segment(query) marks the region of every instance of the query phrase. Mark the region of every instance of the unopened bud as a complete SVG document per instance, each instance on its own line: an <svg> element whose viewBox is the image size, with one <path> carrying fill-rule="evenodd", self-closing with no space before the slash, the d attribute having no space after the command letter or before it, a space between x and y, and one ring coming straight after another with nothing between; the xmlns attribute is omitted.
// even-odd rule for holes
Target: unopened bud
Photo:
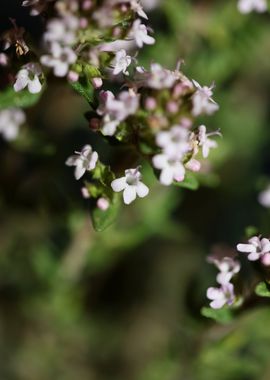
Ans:
<svg viewBox="0 0 270 380"><path fill-rule="evenodd" d="M109 208L109 202L106 198L102 197L98 199L97 202L97 206L100 210L105 211Z"/></svg>
<svg viewBox="0 0 270 380"><path fill-rule="evenodd" d="M79 78L79 74L77 72L73 71L69 71L68 76L67 76L69 81L75 83L73 82L77 82Z"/></svg>
<svg viewBox="0 0 270 380"><path fill-rule="evenodd" d="M102 78L98 77L94 78L93 77L91 81L92 83L94 88L97 89L101 87L102 87L103 83Z"/></svg>

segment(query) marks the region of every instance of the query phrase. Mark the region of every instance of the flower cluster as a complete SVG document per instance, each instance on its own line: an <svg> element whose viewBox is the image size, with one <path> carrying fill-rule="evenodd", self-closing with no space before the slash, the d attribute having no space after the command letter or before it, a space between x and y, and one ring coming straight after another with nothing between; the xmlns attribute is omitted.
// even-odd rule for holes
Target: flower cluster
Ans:
<svg viewBox="0 0 270 380"><path fill-rule="evenodd" d="M209 132L204 125L200 125L196 119L202 115L210 115L217 111L219 106L213 99L213 84L209 86L202 86L196 81L187 78L182 71L180 62L174 70L169 70L156 63L151 63L149 68L140 66L137 57L138 50L147 45L153 45L155 41L152 30L148 25L148 17L143 7L145 2L151 9L151 3L134 0L105 0L101 1L83 0L23 0L21 6L28 7L32 16L39 17L40 13L46 21L40 45L36 49L24 42L24 30L14 24L6 39L8 48L7 52L1 52L0 63L3 67L9 66L12 53L10 47L15 44L17 56L24 56L23 65L19 59L14 66L10 84L17 97L27 94L31 97L39 94L51 80L49 74L62 78L89 103L89 111L86 116L92 131L112 145L125 147L128 152L122 163L112 168L99 160L99 154L88 144L67 159L65 165L75 167L75 180L83 178L82 195L100 210L107 211L119 198L119 192L123 192L123 202L130 205L137 197L144 198L149 192L149 188L144 183L140 164L148 162L162 185L179 185L196 172L201 170L203 160L207 159L211 149L217 147L217 142L213 139L219 132ZM13 111L13 131L17 130L21 122ZM10 110L2 110L3 118L10 114ZM3 136L7 130L1 129Z"/></svg>
<svg viewBox="0 0 270 380"><path fill-rule="evenodd" d="M234 285L231 280L240 270L240 264L238 260L236 260L234 256L225 256L221 258L217 256L208 256L208 262L214 264L219 270L216 280L220 286L219 288L210 287L207 291L207 298L211 300L210 307L214 309L219 309L226 305L230 306L236 303L237 298L234 291ZM241 243L237 244L236 248L238 252L247 254L248 261L260 261L264 269L270 266L270 239L259 236L253 236L248 241L248 243Z"/></svg>
<svg viewBox="0 0 270 380"><path fill-rule="evenodd" d="M218 258L211 255L208 259L209 262L214 264L218 268L219 272L216 278L219 287L209 287L207 291L207 298L211 300L210 305L213 309L217 309L221 308L225 305L231 306L235 302L236 298L234 291L234 286L231 281L234 275L240 271L240 262L231 257Z"/></svg>

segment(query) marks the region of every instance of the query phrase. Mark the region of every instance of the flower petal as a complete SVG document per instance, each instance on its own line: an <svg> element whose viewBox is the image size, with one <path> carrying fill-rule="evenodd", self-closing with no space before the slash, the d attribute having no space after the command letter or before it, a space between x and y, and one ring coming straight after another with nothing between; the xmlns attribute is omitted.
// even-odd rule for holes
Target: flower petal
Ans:
<svg viewBox="0 0 270 380"><path fill-rule="evenodd" d="M116 179L112 181L111 186L113 190L113 191L118 192L119 192L125 189L126 185L127 187L126 181L126 177L122 177L117 179Z"/></svg>
<svg viewBox="0 0 270 380"><path fill-rule="evenodd" d="M36 75L33 80L29 81L28 85L28 89L30 93L35 94L40 92L42 88L42 86L37 75Z"/></svg>
<svg viewBox="0 0 270 380"><path fill-rule="evenodd" d="M123 193L123 195L124 203L128 205L136 199L136 187L134 186L130 186L128 184Z"/></svg>
<svg viewBox="0 0 270 380"><path fill-rule="evenodd" d="M146 185L139 181L137 186L136 189L137 195L142 198L148 195L149 191L149 189Z"/></svg>

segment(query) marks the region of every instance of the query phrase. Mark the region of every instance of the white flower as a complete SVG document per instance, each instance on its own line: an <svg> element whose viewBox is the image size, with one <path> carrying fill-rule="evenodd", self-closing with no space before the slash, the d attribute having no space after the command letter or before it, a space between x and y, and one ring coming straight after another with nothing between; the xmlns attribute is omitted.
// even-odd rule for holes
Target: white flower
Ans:
<svg viewBox="0 0 270 380"><path fill-rule="evenodd" d="M239 0L238 3L238 9L241 13L246 14L251 12L254 11L261 13L267 11L268 7L267 6L267 1L265 0Z"/></svg>
<svg viewBox="0 0 270 380"><path fill-rule="evenodd" d="M19 131L19 127L25 122L26 116L25 118L25 113L19 108L7 108L9 109L0 110L0 132L7 141L15 140L17 136Z"/></svg>
<svg viewBox="0 0 270 380"><path fill-rule="evenodd" d="M120 49L116 54L113 64L113 69L114 67L113 74L116 75L117 75L122 72L126 75L128 75L127 69L130 64L131 64L132 58L128 55L124 49Z"/></svg>
<svg viewBox="0 0 270 380"><path fill-rule="evenodd" d="M222 308L225 304L230 305L232 305L235 300L234 288L233 284L229 283L227 283L222 285L220 286L222 287L218 288L211 287L207 289L207 298L213 301L210 302L210 307L214 309L218 309Z"/></svg>
<svg viewBox="0 0 270 380"><path fill-rule="evenodd" d="M267 208L269 208L270 206L270 186L268 186L264 191L260 192L259 197L258 195L258 200L261 205Z"/></svg>
<svg viewBox="0 0 270 380"><path fill-rule="evenodd" d="M219 269L220 273L218 273L216 279L218 283L222 285L223 284L229 283L233 276L240 271L240 262L230 257L223 257L222 259L218 259L210 256L207 260L212 263Z"/></svg>
<svg viewBox="0 0 270 380"><path fill-rule="evenodd" d="M209 136L214 135L220 135L220 133L216 131L216 132L206 134L206 127L203 125L202 124L199 128L198 139L199 145L202 149L202 154L204 158L207 158L209 154L210 149L215 148L217 148L218 145L216 141L209 139Z"/></svg>
<svg viewBox="0 0 270 380"><path fill-rule="evenodd" d="M62 77L63 77L67 74L69 70L69 66L74 63L77 59L77 57L75 53L71 48L67 47L63 47L59 44L55 42L51 44L51 50L50 48L51 55L43 55L40 60L43 65L54 68L53 69L53 73L54 71L55 76Z"/></svg>
<svg viewBox="0 0 270 380"><path fill-rule="evenodd" d="M135 200L137 195L142 198L148 195L150 189L146 185L141 182L141 174L138 167L135 169L129 169L125 170L125 176L114 180L111 184L113 191L118 192L123 191L123 198L125 204L129 204Z"/></svg>
<svg viewBox="0 0 270 380"><path fill-rule="evenodd" d="M76 35L75 33L79 25L79 20L75 17L71 15L62 18L55 18L50 20L47 25L47 29L44 34L43 38L45 42L51 42L49 43L56 42L62 43L65 45L73 45L76 41Z"/></svg>
<svg viewBox="0 0 270 380"><path fill-rule="evenodd" d="M103 116L102 122L102 126L101 130L104 135L112 136L116 131L118 125L130 115L134 114L137 110L139 105L139 97L134 91L130 90L128 91L124 91L119 94L118 99L116 99L113 93L109 91L101 91L100 95L100 99L101 103L97 111L99 115Z"/></svg>
<svg viewBox="0 0 270 380"><path fill-rule="evenodd" d="M138 0L128 0L130 1L131 9L135 12L141 17L147 19L149 18L147 16L143 9L142 5L140 4Z"/></svg>
<svg viewBox="0 0 270 380"><path fill-rule="evenodd" d="M187 153L190 148L189 137L189 131L185 128L181 126L175 125L168 131L160 131L156 136L156 144L163 149L163 153L170 155L174 154L178 156L178 157L182 157L185 153Z"/></svg>
<svg viewBox="0 0 270 380"><path fill-rule="evenodd" d="M98 158L98 153L95 151L93 151L91 146L90 145L86 145L82 148L81 152L75 152L75 155L70 156L66 161L66 165L69 166L75 166L75 176L76 180L78 180L84 175L86 171L90 171L94 169L96 165Z"/></svg>
<svg viewBox="0 0 270 380"><path fill-rule="evenodd" d="M178 156L170 156L162 153L154 156L152 160L153 164L154 167L160 170L161 170L160 178L159 179L162 184L166 186L170 185L174 180L178 182L183 181L183 180L185 176L185 168L181 160Z"/></svg>
<svg viewBox="0 0 270 380"><path fill-rule="evenodd" d="M262 238L255 236L251 238L248 241L249 244L237 244L237 249L239 252L248 253L248 259L251 261L255 261L261 258L265 255L269 253L270 253L270 243L269 239L265 238Z"/></svg>
<svg viewBox="0 0 270 380"><path fill-rule="evenodd" d="M27 87L30 93L34 94L40 92L42 88L41 81L40 83L39 77L42 73L41 69L39 64L35 63L29 63L25 65L24 65L22 69L17 73L16 77L16 81L13 86L15 91L18 92L22 90Z"/></svg>
<svg viewBox="0 0 270 380"><path fill-rule="evenodd" d="M147 83L148 86L155 89L171 88L174 84L175 82L178 78L176 73L167 69L163 68L160 64L154 63L152 63L150 67L150 74Z"/></svg>
<svg viewBox="0 0 270 380"><path fill-rule="evenodd" d="M210 87L205 86L201 87L199 83L194 80L193 79L193 83L197 89L196 92L193 94L192 99L193 104L192 115L197 116L204 113L209 115L213 113L219 109L219 107L216 103L211 97L213 94L213 85Z"/></svg>
<svg viewBox="0 0 270 380"><path fill-rule="evenodd" d="M155 43L155 39L152 37L148 35L147 27L143 24L141 24L141 20L139 19L138 19L134 21L131 32L131 37L133 37L138 47L141 48L143 47L143 44L151 45Z"/></svg>

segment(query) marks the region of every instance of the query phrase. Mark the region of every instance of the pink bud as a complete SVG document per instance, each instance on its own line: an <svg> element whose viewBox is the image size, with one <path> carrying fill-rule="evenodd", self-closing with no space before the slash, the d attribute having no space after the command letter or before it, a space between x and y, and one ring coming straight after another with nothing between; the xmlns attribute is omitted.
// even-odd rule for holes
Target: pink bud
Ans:
<svg viewBox="0 0 270 380"><path fill-rule="evenodd" d="M177 103L173 101L169 101L166 106L167 111L172 114L178 113L177 112L179 108L179 107Z"/></svg>
<svg viewBox="0 0 270 380"><path fill-rule="evenodd" d="M270 253L267 253L263 255L261 259L262 264L266 266L270 266Z"/></svg>
<svg viewBox="0 0 270 380"><path fill-rule="evenodd" d="M189 118L185 117L182 117L180 121L181 126L188 129L192 126L192 122Z"/></svg>
<svg viewBox="0 0 270 380"><path fill-rule="evenodd" d="M191 158L190 161L187 162L185 166L186 166L186 168L194 172L198 172L200 170L201 166L200 162L198 160Z"/></svg>
<svg viewBox="0 0 270 380"><path fill-rule="evenodd" d="M85 0L84 2L83 0L82 9L84 10L88 10L92 7L93 3L92 0Z"/></svg>
<svg viewBox="0 0 270 380"><path fill-rule="evenodd" d="M90 195L88 189L86 187L82 187L81 189L81 193L84 199L89 199L90 197Z"/></svg>
<svg viewBox="0 0 270 380"><path fill-rule="evenodd" d="M109 208L109 202L106 198L102 197L98 199L97 202L97 206L100 210L105 211Z"/></svg>
<svg viewBox="0 0 270 380"><path fill-rule="evenodd" d="M118 37L121 35L122 31L123 30L119 27L115 27L113 30L113 36L117 38Z"/></svg>
<svg viewBox="0 0 270 380"><path fill-rule="evenodd" d="M69 81L72 82L77 82L79 78L79 74L77 72L73 71L69 71L68 76L67 76Z"/></svg>
<svg viewBox="0 0 270 380"><path fill-rule="evenodd" d="M6 66L8 63L8 58L6 54L4 53L0 53L0 65L2 66Z"/></svg>
<svg viewBox="0 0 270 380"><path fill-rule="evenodd" d="M103 84L102 78L96 77L97 78L92 78L92 83L95 89L96 89L100 88Z"/></svg>
<svg viewBox="0 0 270 380"><path fill-rule="evenodd" d="M85 18L81 18L79 22L79 26L83 29L87 28L88 24L88 20Z"/></svg>
<svg viewBox="0 0 270 380"><path fill-rule="evenodd" d="M156 99L152 97L148 97L145 101L145 108L150 111L154 110L156 108L157 104L156 100L154 100Z"/></svg>

